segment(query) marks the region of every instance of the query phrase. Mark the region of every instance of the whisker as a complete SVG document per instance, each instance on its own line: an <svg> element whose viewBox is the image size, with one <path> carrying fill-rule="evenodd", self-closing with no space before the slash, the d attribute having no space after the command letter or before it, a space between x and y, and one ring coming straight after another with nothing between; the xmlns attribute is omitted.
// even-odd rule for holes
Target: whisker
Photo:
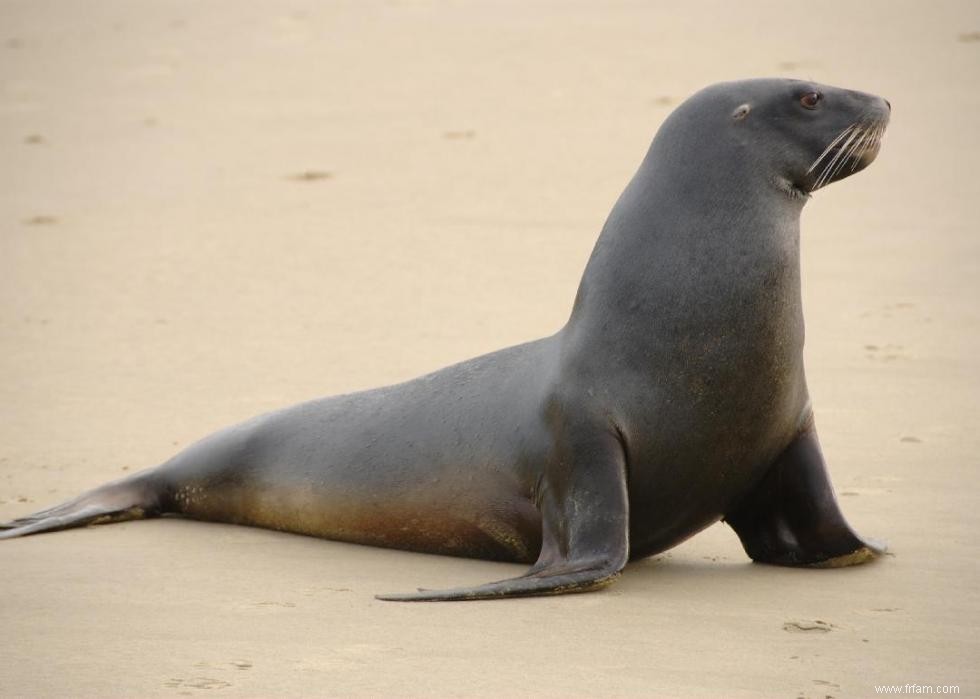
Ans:
<svg viewBox="0 0 980 699"><path fill-rule="evenodd" d="M873 140L866 146L866 150L880 147L881 141L886 125L880 122L875 125Z"/></svg>
<svg viewBox="0 0 980 699"><path fill-rule="evenodd" d="M874 124L868 133L868 138L862 139L860 151L857 152L851 167L851 172L855 171L860 161L864 154L878 145L882 129L881 122Z"/></svg>
<svg viewBox="0 0 980 699"><path fill-rule="evenodd" d="M847 135L850 131L856 127L856 124L851 124L842 131L825 149L816 159L807 171L806 174L810 174L837 143Z"/></svg>
<svg viewBox="0 0 980 699"><path fill-rule="evenodd" d="M848 144L846 143L842 149L843 154L834 167L831 168L826 180L828 182L834 179L838 174L852 159L861 143L863 143L870 130L866 124L860 124L857 130L855 139Z"/></svg>
<svg viewBox="0 0 980 699"><path fill-rule="evenodd" d="M876 145L880 146L882 140L887 126L885 122L880 122L878 126L876 137Z"/></svg>
<svg viewBox="0 0 980 699"><path fill-rule="evenodd" d="M857 126L850 135L835 155L823 170L814 187L815 190L827 183L832 178L831 171L841 159L843 155L850 145L854 138L862 133L862 128Z"/></svg>
<svg viewBox="0 0 980 699"><path fill-rule="evenodd" d="M840 171L852 160L855 164L860 160L858 155L861 144L865 141L865 137L872 131L869 125L862 125L863 134L851 144L846 153L844 158L837 164L830 176L830 179L835 178Z"/></svg>
<svg viewBox="0 0 980 699"><path fill-rule="evenodd" d="M866 147L871 148L876 147L880 142L881 136L883 132L883 125L879 122L874 124L873 131L873 136L871 140Z"/></svg>
<svg viewBox="0 0 980 699"><path fill-rule="evenodd" d="M865 131L864 136L855 144L851 158L851 172L854 172L864 153L870 148L874 141L875 126L873 125Z"/></svg>
<svg viewBox="0 0 980 699"><path fill-rule="evenodd" d="M847 138L842 145L838 146L837 151L831 159L825 163L814 185L814 189L821 187L825 184L829 177L830 171L842 156L847 146L850 142L859 132L858 124L850 131Z"/></svg>

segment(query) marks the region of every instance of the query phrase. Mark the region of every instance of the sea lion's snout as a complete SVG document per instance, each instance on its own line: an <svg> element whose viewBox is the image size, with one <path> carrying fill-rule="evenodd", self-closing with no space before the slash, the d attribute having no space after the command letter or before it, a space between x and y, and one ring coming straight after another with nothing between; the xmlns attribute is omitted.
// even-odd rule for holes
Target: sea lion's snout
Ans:
<svg viewBox="0 0 980 699"><path fill-rule="evenodd" d="M892 108L890 101L882 97L875 96L873 99L874 104L872 113L872 117L887 125L890 120Z"/></svg>
<svg viewBox="0 0 980 699"><path fill-rule="evenodd" d="M812 192L832 182L836 182L864 169L874 161L880 151L881 141L890 119L891 105L889 101L879 96L854 92L840 94L839 107L842 114L835 115L839 120L841 116L846 117L845 125L838 131L828 134L826 145L806 170L806 182L808 191Z"/></svg>
<svg viewBox="0 0 980 699"><path fill-rule="evenodd" d="M891 111L891 103L883 97L874 96L874 107L871 113L865 120L867 133L870 134L860 146L854 156L856 161L851 167L848 174L862 170L875 160L881 149L881 144L890 121Z"/></svg>
<svg viewBox="0 0 980 699"><path fill-rule="evenodd" d="M873 106L870 112L864 120L867 125L866 130L875 137L867 137L865 142L857 150L854 156L855 162L848 170L848 174L859 171L869 165L875 160L881 149L881 143L890 120L891 110L891 103L884 97L872 96Z"/></svg>

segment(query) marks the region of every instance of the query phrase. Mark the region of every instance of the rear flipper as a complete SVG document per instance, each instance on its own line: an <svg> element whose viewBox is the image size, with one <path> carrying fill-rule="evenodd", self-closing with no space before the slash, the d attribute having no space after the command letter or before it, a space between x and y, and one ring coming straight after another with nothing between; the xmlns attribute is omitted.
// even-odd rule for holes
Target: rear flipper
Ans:
<svg viewBox="0 0 980 699"><path fill-rule="evenodd" d="M0 539L7 539L39 533L96 524L108 523L147 518L157 515L160 510L160 496L150 481L142 474L137 474L132 477L109 483L62 504L12 521L0 523Z"/></svg>
<svg viewBox="0 0 980 699"><path fill-rule="evenodd" d="M814 428L812 427L797 438L779 457L760 482L724 519L738 534L746 552L754 561L784 566L835 567L851 566L871 560L886 551L883 544L862 538L853 531L842 515L833 492Z"/></svg>

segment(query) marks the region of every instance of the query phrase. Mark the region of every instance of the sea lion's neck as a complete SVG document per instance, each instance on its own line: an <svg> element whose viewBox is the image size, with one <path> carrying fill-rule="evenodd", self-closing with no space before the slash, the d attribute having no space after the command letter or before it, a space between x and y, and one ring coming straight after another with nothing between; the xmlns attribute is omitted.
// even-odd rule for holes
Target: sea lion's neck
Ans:
<svg viewBox="0 0 980 699"><path fill-rule="evenodd" d="M613 317L635 324L641 333L652 324L687 328L690 333L713 332L719 319L730 322L777 323L798 320L802 344L802 315L800 300L799 222L803 201L789 196L746 161L736 161L723 169L706 164L671 162L671 153L658 153L653 149L610 213L584 273L569 323L571 327L600 324Z"/></svg>

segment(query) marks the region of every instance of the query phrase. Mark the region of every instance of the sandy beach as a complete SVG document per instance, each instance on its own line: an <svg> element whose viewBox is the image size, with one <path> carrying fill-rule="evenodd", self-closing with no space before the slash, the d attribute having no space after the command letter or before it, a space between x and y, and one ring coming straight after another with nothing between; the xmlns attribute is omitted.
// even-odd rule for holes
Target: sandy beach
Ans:
<svg viewBox="0 0 980 699"><path fill-rule="evenodd" d="M807 372L822 441L842 507L856 530L887 542L891 553L875 564L840 570L784 569L752 564L729 527L718 524L664 555L629 565L616 585L594 594L482 603L401 605L374 600L375 593L472 584L519 574L519 566L368 548L261 530L165 518L0 542L0 697L866 697L879 685L957 686L960 696L980 696L980 583L977 536L980 525L980 238L975 209L980 196L980 3L828 2L812 7L776 2L264 2L1 0L0 22L0 520L21 516L161 460L215 429L300 400L397 382L488 351L552 333L566 321L583 267L609 209L635 170L659 124L681 100L711 82L757 76L799 77L884 95L894 108L880 158L866 172L817 193L804 211L802 235Z"/></svg>

